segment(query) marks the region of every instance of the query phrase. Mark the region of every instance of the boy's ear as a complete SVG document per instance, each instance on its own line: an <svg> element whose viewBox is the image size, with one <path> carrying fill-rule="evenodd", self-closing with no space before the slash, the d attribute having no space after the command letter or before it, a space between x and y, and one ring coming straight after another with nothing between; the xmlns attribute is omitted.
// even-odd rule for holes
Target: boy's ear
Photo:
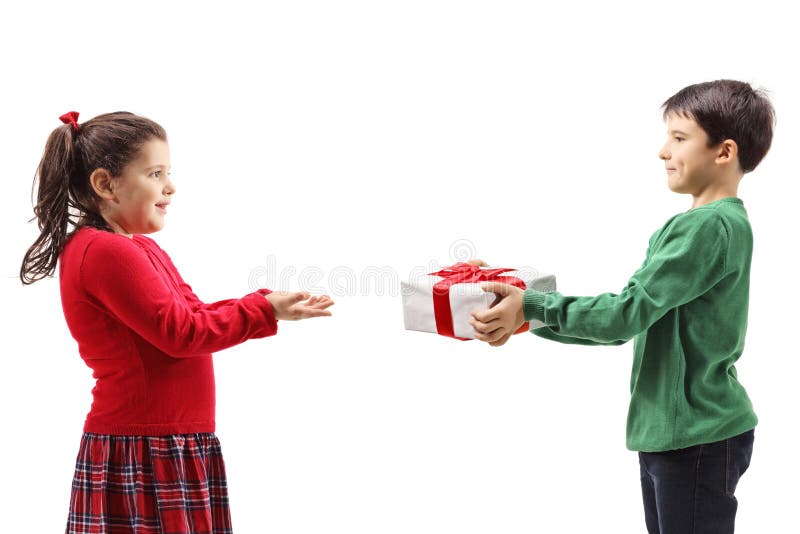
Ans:
<svg viewBox="0 0 800 534"><path fill-rule="evenodd" d="M730 139L726 139L719 144L718 154L716 159L717 163L727 163L732 161L738 157L738 145L734 140Z"/></svg>
<svg viewBox="0 0 800 534"><path fill-rule="evenodd" d="M105 169L99 168L94 170L90 176L90 183L96 195L102 199L111 201L115 198L113 190L113 179L110 173Z"/></svg>

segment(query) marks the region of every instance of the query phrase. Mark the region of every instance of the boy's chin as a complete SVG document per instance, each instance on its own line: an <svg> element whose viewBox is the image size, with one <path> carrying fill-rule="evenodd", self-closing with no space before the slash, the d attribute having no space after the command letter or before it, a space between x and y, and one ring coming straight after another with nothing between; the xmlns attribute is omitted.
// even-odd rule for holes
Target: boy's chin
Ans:
<svg viewBox="0 0 800 534"><path fill-rule="evenodd" d="M692 193L688 189L681 184L676 182L672 180L668 180L668 187L672 192L680 194L687 194Z"/></svg>

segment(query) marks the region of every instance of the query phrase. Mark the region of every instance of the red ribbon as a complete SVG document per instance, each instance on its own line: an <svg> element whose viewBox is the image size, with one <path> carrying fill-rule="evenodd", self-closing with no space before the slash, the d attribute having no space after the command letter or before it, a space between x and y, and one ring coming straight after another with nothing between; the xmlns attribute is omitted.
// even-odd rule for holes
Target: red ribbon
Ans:
<svg viewBox="0 0 800 534"><path fill-rule="evenodd" d="M474 283L490 281L509 284L525 290L527 286L522 279L512 276L500 276L505 272L515 270L510 268L493 268L487 269L461 262L429 274L444 278L433 286L433 298L434 312L437 330L440 335L461 339L454 335L453 321L449 295L450 288L453 284L462 283ZM528 323L524 323L516 333L528 330Z"/></svg>
<svg viewBox="0 0 800 534"><path fill-rule="evenodd" d="M79 115L79 113L75 111L70 111L60 116L59 119L65 124L71 124L74 131L79 131L79 126L77 122Z"/></svg>

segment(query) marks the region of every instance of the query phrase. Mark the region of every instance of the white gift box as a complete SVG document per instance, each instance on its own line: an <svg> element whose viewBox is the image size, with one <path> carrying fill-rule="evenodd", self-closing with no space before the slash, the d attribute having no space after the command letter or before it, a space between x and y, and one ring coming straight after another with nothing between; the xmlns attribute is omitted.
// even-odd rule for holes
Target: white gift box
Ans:
<svg viewBox="0 0 800 534"><path fill-rule="evenodd" d="M438 333L434 304L434 286L446 277L433 274L416 277L416 279L401 282L405 329L425 332ZM488 309L497 298L496 294L485 292L481 287L482 280L477 282L455 282L449 288L449 304L451 312L453 337L474 340L474 331L470 323L472 310L482 311ZM531 270L509 270L501 273L499 281L504 281L501 277L515 277L524 282L526 288L546 292L556 291L555 275L541 273ZM543 323L535 320L530 323L530 329L543 327ZM481 271L498 271L493 268L480 268Z"/></svg>

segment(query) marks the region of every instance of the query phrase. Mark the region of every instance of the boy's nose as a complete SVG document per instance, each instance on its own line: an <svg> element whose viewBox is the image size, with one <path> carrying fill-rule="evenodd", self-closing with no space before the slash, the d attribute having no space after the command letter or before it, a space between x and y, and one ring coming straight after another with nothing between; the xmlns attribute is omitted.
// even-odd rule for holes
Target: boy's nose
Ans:
<svg viewBox="0 0 800 534"><path fill-rule="evenodd" d="M666 146L661 148L658 154L658 157L663 160L667 160L671 157L666 147Z"/></svg>

